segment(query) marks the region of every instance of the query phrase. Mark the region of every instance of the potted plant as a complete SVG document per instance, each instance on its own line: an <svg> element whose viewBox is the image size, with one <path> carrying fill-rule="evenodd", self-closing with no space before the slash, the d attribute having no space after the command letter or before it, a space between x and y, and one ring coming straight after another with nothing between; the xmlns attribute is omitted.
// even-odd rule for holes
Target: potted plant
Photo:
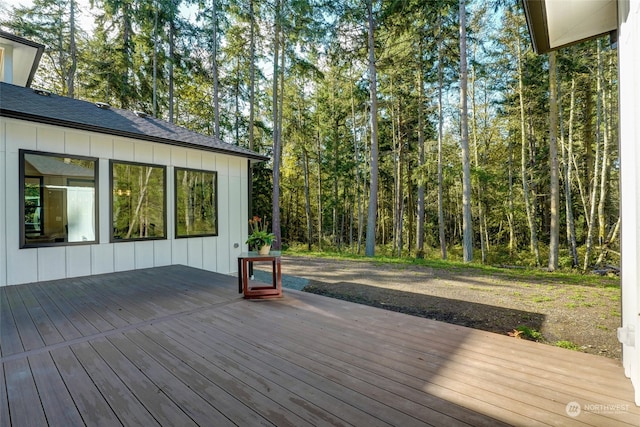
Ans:
<svg viewBox="0 0 640 427"><path fill-rule="evenodd" d="M268 255L272 244L276 239L275 234L268 232L268 223L265 219L264 223L259 216L254 216L249 222L251 232L246 242L248 245L250 250L256 250L260 255Z"/></svg>

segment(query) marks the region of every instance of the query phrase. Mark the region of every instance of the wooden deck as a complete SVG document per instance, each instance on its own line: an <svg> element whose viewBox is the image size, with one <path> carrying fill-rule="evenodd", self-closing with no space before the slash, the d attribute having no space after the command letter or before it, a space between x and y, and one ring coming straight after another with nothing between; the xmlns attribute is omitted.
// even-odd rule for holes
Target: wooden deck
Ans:
<svg viewBox="0 0 640 427"><path fill-rule="evenodd" d="M371 427L381 425L490 426L505 425L608 426L640 425L640 409L632 403L632 389L617 361L286 289L281 300L245 301L237 292L237 278L181 266L176 266L0 288L0 379L0 426L153 426L355 425Z"/></svg>

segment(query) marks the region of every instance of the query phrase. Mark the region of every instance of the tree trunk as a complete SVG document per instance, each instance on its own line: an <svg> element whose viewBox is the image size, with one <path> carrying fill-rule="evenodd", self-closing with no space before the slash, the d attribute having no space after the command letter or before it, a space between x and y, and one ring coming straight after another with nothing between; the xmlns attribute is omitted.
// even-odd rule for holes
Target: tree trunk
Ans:
<svg viewBox="0 0 640 427"><path fill-rule="evenodd" d="M471 262L473 259L473 237L471 203L471 182L468 125L467 84L467 66L466 43L466 0L459 0L460 38L460 109L462 164L463 172L463 193L462 197L463 221L463 258L464 262Z"/></svg>
<svg viewBox="0 0 640 427"><path fill-rule="evenodd" d="M599 181L599 172L601 151L600 142L602 130L602 90L601 61L600 42L598 39L597 48L597 60L598 64L596 81L597 82L596 133L596 142L595 159L593 163L593 176L591 180L592 185L589 203L589 218L587 236L585 247L585 256L583 266L583 271L587 271L592 252L593 238L595 231L595 223L596 209Z"/></svg>
<svg viewBox="0 0 640 427"><path fill-rule="evenodd" d="M173 124L175 120L174 109L174 56L175 52L174 39L175 27L173 13L173 7L172 10L172 16L171 20L169 24L169 61L168 65L169 83L169 122Z"/></svg>
<svg viewBox="0 0 640 427"><path fill-rule="evenodd" d="M371 155L369 199L366 238L366 245L365 252L366 256L371 257L375 255L376 219L378 200L378 134L377 111L377 75L375 59L375 51L374 36L375 26L372 7L372 0L367 0L368 24L368 36L370 92L371 111L370 112L371 138Z"/></svg>
<svg viewBox="0 0 640 427"><path fill-rule="evenodd" d="M423 117L423 107L424 93L422 65L418 73L418 108L417 112L418 116L418 168L419 172L418 181L417 211L416 242L416 258L420 259L424 258L424 232L425 210L425 179L424 175L425 157L425 143ZM422 54L422 37L419 44L421 56Z"/></svg>
<svg viewBox="0 0 640 427"><path fill-rule="evenodd" d="M255 104L255 70L256 66L255 62L256 58L255 38L255 27L254 4L253 0L249 0L250 40L250 83L249 122L248 124L249 128L249 149L254 151L255 145L254 138Z"/></svg>
<svg viewBox="0 0 640 427"><path fill-rule="evenodd" d="M572 189L571 191L572 179L573 137L573 123L575 108L575 79L572 79L571 85L570 104L568 137L567 146L563 150L563 158L565 166L564 173L565 206L567 229L567 241L572 259L572 267L577 268L579 264L577 249L574 215L573 214ZM562 136L565 133L561 132Z"/></svg>
<svg viewBox="0 0 640 427"><path fill-rule="evenodd" d="M442 28L442 20L441 12L438 13L438 44L437 48L438 64L438 160L437 165L438 173L438 217L439 239L442 260L447 260L447 251L445 233L445 228L443 200L443 194L444 190L443 185L443 126L444 119L443 114L443 87L444 83L443 70L443 61L442 54L443 44L441 26Z"/></svg>
<svg viewBox="0 0 640 427"><path fill-rule="evenodd" d="M521 169L523 192L525 207L530 233L530 249L535 258L536 267L540 265L540 259L535 222L533 214L533 210L530 199L530 193L527 172L527 138L525 114L524 101L524 91L521 48L519 42L517 42L517 60L519 93L521 132Z"/></svg>
<svg viewBox="0 0 640 427"><path fill-rule="evenodd" d="M272 203L272 232L276 237L273 247L277 250L281 248L280 210L279 202L280 194L280 179L281 147L279 119L279 96L278 92L279 86L279 73L283 71L279 69L280 41L281 24L280 21L280 15L281 1L277 0L275 6L274 22L273 67L273 95L272 99L273 119L273 169L272 174L273 180Z"/></svg>
<svg viewBox="0 0 640 427"><path fill-rule="evenodd" d="M311 205L309 183L309 158L307 150L303 146L303 162L304 184L305 206L305 211L307 231L307 247L310 252L312 248L312 226L311 209Z"/></svg>
<svg viewBox="0 0 640 427"><path fill-rule="evenodd" d="M472 117L471 124L474 155L474 167L478 170L480 166L479 164L478 143L477 116L476 91L475 89L476 77L475 67L472 67L471 87ZM478 218L481 249L481 259L484 265L487 261L487 236L484 230L485 226L483 205L482 200L482 183L479 177L476 180L477 189Z"/></svg>
<svg viewBox="0 0 640 427"><path fill-rule="evenodd" d="M549 53L549 80L550 102L549 121L550 125L549 136L550 188L550 236L549 251L548 270L553 271L558 268L559 244L560 217L559 212L560 208L559 191L557 134L558 122L557 87L556 62L556 52L554 51Z"/></svg>
<svg viewBox="0 0 640 427"><path fill-rule="evenodd" d="M76 31L75 27L75 13L76 5L75 0L70 0L69 4L70 12L70 38L69 53L71 60L71 65L67 73L67 96L71 98L75 98L75 77L77 66L77 50L75 36Z"/></svg>
<svg viewBox="0 0 640 427"><path fill-rule="evenodd" d="M218 72L217 55L218 43L217 39L218 27L218 23L217 0L212 0L212 43L213 47L211 59L212 64L213 92L214 122L214 135L215 139L220 140L219 98L219 85ZM237 139L235 144L238 144Z"/></svg>

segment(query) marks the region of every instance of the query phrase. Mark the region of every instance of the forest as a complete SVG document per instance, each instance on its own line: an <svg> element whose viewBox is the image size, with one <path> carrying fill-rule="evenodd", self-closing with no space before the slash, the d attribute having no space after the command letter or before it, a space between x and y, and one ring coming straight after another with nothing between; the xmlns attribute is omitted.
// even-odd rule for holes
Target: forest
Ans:
<svg viewBox="0 0 640 427"><path fill-rule="evenodd" d="M34 85L64 96L107 103L120 108L140 110L185 127L269 155L272 161L252 165L252 213L271 222L279 247L413 258L437 258L498 265L585 270L619 263L619 197L617 54L614 41L603 37L540 56L532 51L522 4L516 0L345 0L338 2L317 0L35 0L27 6L4 5L0 20L1 29L46 45Z"/></svg>

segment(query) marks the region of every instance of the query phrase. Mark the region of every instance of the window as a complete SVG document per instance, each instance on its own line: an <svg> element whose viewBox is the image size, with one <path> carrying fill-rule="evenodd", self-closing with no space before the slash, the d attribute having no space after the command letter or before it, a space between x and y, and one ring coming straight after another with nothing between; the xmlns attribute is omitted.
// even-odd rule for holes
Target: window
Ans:
<svg viewBox="0 0 640 427"><path fill-rule="evenodd" d="M176 237L213 236L218 236L217 207L217 172L175 168L175 207Z"/></svg>
<svg viewBox="0 0 640 427"><path fill-rule="evenodd" d="M166 238L166 214L165 210L166 190L166 167L117 161L110 161L111 169L111 202L112 228L111 241L162 239Z"/></svg>
<svg viewBox="0 0 640 427"><path fill-rule="evenodd" d="M97 242L97 202L96 187L98 166L97 159L48 153L32 152L20 150L20 217L23 218L20 232L22 247L30 247L93 243Z"/></svg>

